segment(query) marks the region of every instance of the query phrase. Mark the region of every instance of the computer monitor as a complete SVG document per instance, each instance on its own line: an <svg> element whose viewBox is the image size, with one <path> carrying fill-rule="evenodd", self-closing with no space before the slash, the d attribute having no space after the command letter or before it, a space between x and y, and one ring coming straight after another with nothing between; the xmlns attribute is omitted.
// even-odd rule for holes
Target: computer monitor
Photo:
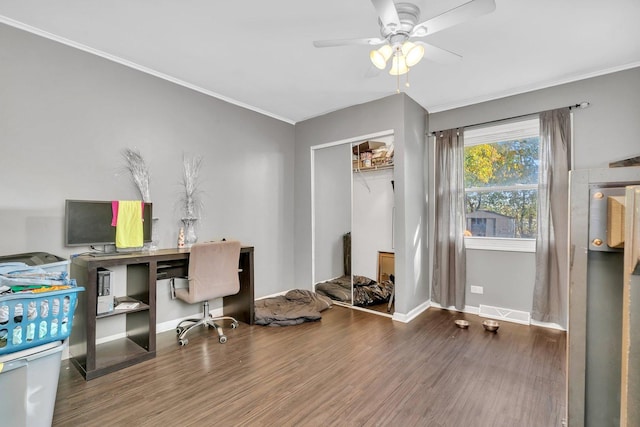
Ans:
<svg viewBox="0 0 640 427"><path fill-rule="evenodd" d="M111 201L75 200L66 200L65 205L65 246L94 246L103 245L107 247L115 244L115 240L116 228L111 225L113 214ZM143 218L143 242L151 242L152 234L152 203L144 203Z"/></svg>

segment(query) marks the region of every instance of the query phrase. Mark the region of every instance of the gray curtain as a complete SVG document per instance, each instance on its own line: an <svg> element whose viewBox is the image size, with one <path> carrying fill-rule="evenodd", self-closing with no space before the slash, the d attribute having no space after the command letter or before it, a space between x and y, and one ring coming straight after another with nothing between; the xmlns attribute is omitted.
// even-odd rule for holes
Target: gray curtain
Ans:
<svg viewBox="0 0 640 427"><path fill-rule="evenodd" d="M564 108L540 113L540 152L538 206L538 231L536 241L536 274L533 299L532 318L537 321L556 323L566 328L567 321L568 259L568 177L570 168L571 148L570 108Z"/></svg>
<svg viewBox="0 0 640 427"><path fill-rule="evenodd" d="M432 283L432 300L444 307L454 306L461 311L465 307L466 259L464 245L464 232L465 228L464 217L465 208L464 177L464 150L463 129L457 129L440 132L435 138L435 222L434 265Z"/></svg>

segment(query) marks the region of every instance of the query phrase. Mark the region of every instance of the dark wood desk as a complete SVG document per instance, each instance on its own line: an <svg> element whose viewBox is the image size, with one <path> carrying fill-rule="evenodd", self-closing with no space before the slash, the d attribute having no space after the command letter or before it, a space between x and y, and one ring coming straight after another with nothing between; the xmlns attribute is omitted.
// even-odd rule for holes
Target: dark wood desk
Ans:
<svg viewBox="0 0 640 427"><path fill-rule="evenodd" d="M73 257L71 265L71 275L85 290L79 296L69 343L70 355L73 363L87 380L107 374L155 357L156 349L156 284L157 280L186 276L188 271L189 249L162 249L151 252L142 252L95 257L88 255ZM247 324L254 324L254 247L243 246L240 255L240 290L238 294L223 298L223 313ZM137 308L129 310L115 310L107 314L97 315L97 299L98 269L126 266L126 295L118 295L119 299L124 298L141 302ZM96 327L100 319L113 316L124 316L126 320L126 337L97 345Z"/></svg>

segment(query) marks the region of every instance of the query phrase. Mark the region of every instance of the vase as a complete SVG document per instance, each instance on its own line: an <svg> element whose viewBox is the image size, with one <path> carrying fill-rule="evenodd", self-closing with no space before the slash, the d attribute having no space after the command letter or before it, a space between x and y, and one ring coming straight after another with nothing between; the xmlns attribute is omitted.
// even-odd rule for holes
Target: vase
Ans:
<svg viewBox="0 0 640 427"><path fill-rule="evenodd" d="M197 240L197 236L195 230L195 225L197 221L197 218L182 218L181 220L183 224L184 230L184 242L186 248L190 248Z"/></svg>
<svg viewBox="0 0 640 427"><path fill-rule="evenodd" d="M152 218L151 243L149 247L150 251L156 251L159 247L159 242L160 238L159 233L159 218Z"/></svg>

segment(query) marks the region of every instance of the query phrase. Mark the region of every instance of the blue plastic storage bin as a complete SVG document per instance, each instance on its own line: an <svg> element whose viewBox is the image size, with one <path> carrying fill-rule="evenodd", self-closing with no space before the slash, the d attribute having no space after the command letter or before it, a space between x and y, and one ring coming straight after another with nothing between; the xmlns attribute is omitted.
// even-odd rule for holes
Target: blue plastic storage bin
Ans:
<svg viewBox="0 0 640 427"><path fill-rule="evenodd" d="M22 350L48 343L68 338L72 329L74 312L77 305L77 293L85 289L82 287L73 287L68 289L37 293L19 293L0 296L0 355Z"/></svg>

